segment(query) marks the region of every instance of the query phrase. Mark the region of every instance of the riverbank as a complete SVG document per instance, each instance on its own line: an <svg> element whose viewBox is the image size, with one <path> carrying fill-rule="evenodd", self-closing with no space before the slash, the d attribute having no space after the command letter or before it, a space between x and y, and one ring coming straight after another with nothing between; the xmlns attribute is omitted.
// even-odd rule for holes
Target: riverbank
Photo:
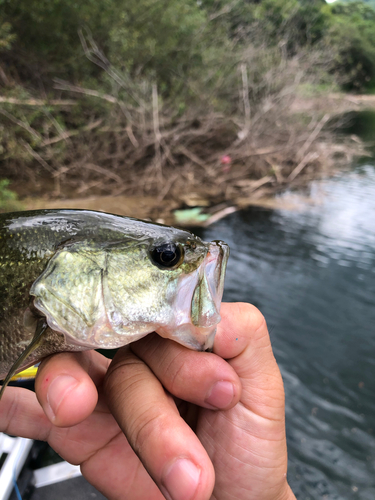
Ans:
<svg viewBox="0 0 375 500"><path fill-rule="evenodd" d="M361 101L360 96L343 95L340 99L335 95L304 98L297 93L290 92L282 100L278 99L258 109L247 122L240 117L212 115L175 121L172 129L170 124L159 125L159 135L151 131L135 136L132 145L127 128L111 130L105 128L87 129L68 139L65 146L83 155L82 143L85 142L85 155L66 165L58 165L54 169L35 151L35 161L45 168L35 172L30 166L28 182L13 181L10 188L16 191L25 209L46 208L75 208L96 209L119 214L183 225L205 225L230 212L252 205L275 207L277 195L288 189L303 189L313 180L331 176L351 163L354 157L366 154L365 146L359 138L338 133L339 121L334 109L326 104L331 101L340 101L340 114L350 110L354 99ZM109 156L109 148L117 140L117 153Z"/></svg>
<svg viewBox="0 0 375 500"><path fill-rule="evenodd" d="M182 205L176 200L169 200L165 199L160 202L157 197L117 196L96 196L85 198L76 198L60 200L33 199L27 198L22 201L22 210L55 209L73 209L96 210L119 215L143 219L149 219L158 223L183 227L206 227L226 216L237 211L253 206L269 209L284 209L294 211L298 211L312 203L311 199L302 193L298 195L282 196L271 196L257 199L245 198L220 203L212 206L208 199L190 197L189 204Z"/></svg>
<svg viewBox="0 0 375 500"><path fill-rule="evenodd" d="M359 106L357 97L332 94L343 88L364 93L373 88L375 56L369 49L372 43L373 10L360 3L343 8L314 2L310 5L293 0L285 7L282 0L267 2L194 2L188 5L174 0L165 8L155 2L110 2L96 7L89 1L79 6L58 0L50 9L44 9L36 2L31 10L27 2L5 2L1 9L5 23L0 36L2 59L0 67L0 167L2 179L11 181L9 188L17 192L20 198L42 198L46 203L97 197L150 197L156 200L152 208L156 218L163 216L164 205L195 208L197 199L221 210L263 202L286 190L304 188L314 179L331 175L364 152L363 144L355 137L338 137L336 115ZM198 213L201 221L208 215Z"/></svg>

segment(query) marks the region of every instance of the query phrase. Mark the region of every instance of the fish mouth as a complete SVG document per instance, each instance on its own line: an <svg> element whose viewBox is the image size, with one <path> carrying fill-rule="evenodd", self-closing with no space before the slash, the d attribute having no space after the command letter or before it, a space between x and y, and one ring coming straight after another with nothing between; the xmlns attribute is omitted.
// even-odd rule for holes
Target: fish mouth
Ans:
<svg viewBox="0 0 375 500"><path fill-rule="evenodd" d="M193 324L199 331L200 336L203 335L204 339L200 346L200 350L205 351L212 352L217 325L221 319L219 312L224 289L225 274L227 263L229 256L229 248L227 244L221 241L213 241L210 244L203 269L203 277L200 283L196 288L193 296L191 312L191 316ZM198 294L199 300L196 300Z"/></svg>
<svg viewBox="0 0 375 500"><path fill-rule="evenodd" d="M229 255L229 248L227 244L221 241L214 241L208 244L207 254L196 272L183 276L178 287L177 298L173 308L175 312L175 321L172 327L163 328L156 330L161 336L170 338L191 349L202 351L212 351L217 326L221 318L219 312L223 293L226 267Z"/></svg>
<svg viewBox="0 0 375 500"><path fill-rule="evenodd" d="M229 246L223 242L218 240L211 242L208 253L206 257L206 264L204 270L209 287L210 292L217 311L219 311L224 289L225 274L227 263L229 256Z"/></svg>

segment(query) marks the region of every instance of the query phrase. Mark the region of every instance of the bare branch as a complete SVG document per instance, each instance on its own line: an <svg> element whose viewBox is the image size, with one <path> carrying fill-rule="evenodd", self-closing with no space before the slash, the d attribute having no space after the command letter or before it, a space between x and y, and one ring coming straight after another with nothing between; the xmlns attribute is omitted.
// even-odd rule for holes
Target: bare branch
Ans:
<svg viewBox="0 0 375 500"><path fill-rule="evenodd" d="M4 115L7 118L15 124L21 127L31 134L36 139L40 140L41 138L40 134L36 131L26 122L19 120L11 114L6 111L7 110L1 109L0 110L0 114Z"/></svg>
<svg viewBox="0 0 375 500"><path fill-rule="evenodd" d="M157 85L154 82L152 85L152 95L153 117L153 121L155 140L155 145L156 163L160 171L161 169L161 135L159 125L158 97Z"/></svg>
<svg viewBox="0 0 375 500"><path fill-rule="evenodd" d="M107 169L101 167L95 164L87 163L83 167L90 170L92 170L114 180L119 184L123 184L123 180L116 174Z"/></svg>
<svg viewBox="0 0 375 500"><path fill-rule="evenodd" d="M108 60L105 56L103 52L100 50L92 36L90 31L86 26L85 30L87 39L90 45L88 46L83 30L79 30L79 34L80 40L86 56L89 60L103 69L120 87L125 89L132 99L140 106L144 105L141 99L132 92L129 87L129 83L125 81L123 77L120 72L113 68Z"/></svg>
<svg viewBox="0 0 375 500"><path fill-rule="evenodd" d="M316 126L302 147L297 153L297 157L301 158L305 155L306 151L310 148L311 144L315 141L325 124L327 123L330 118L330 114L325 114L323 117Z"/></svg>
<svg viewBox="0 0 375 500"><path fill-rule="evenodd" d="M31 99L23 100L19 99L0 96L0 103L5 103L17 105L36 106L68 106L77 105L77 101L71 100L65 100L55 99L51 100Z"/></svg>
<svg viewBox="0 0 375 500"><path fill-rule="evenodd" d="M190 151L184 146L182 144L178 146L177 151L181 153L191 160L191 161L204 168L206 168L206 164L196 155Z"/></svg>
<svg viewBox="0 0 375 500"><path fill-rule="evenodd" d="M250 109L249 94L249 90L247 70L247 65L243 62L240 67L241 68L242 82L242 95L244 111L245 118L245 122L244 127L238 134L239 140L244 140L248 136L250 129Z"/></svg>
<svg viewBox="0 0 375 500"><path fill-rule="evenodd" d="M56 78L54 81L55 83L54 88L57 89L62 90L79 93L100 98L109 102L116 104L120 103L116 98L108 94L101 94L100 92L90 89L84 88Z"/></svg>
<svg viewBox="0 0 375 500"><path fill-rule="evenodd" d="M68 131L63 131L63 132L60 136L50 139L43 141L40 146L43 147L48 146L69 138L81 134L79 133L90 131L100 126L104 119L100 119L82 128L77 130Z"/></svg>
<svg viewBox="0 0 375 500"><path fill-rule="evenodd" d="M55 170L35 151L33 149L29 144L24 141L21 141L22 145L31 156L38 161L38 162L44 169L53 174L55 173Z"/></svg>
<svg viewBox="0 0 375 500"><path fill-rule="evenodd" d="M315 152L312 152L308 153L291 173L288 177L287 180L288 182L292 182L302 171L309 163L319 158L319 154Z"/></svg>

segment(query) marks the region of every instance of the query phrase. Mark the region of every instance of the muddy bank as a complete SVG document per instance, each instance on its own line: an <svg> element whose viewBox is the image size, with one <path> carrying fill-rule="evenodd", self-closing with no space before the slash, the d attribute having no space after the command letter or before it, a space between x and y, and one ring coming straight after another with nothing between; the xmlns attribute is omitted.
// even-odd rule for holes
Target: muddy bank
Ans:
<svg viewBox="0 0 375 500"><path fill-rule="evenodd" d="M46 200L38 199L34 200L28 199L24 200L24 206L26 210L45 209L54 209L61 208L66 209L73 208L78 209L97 210L120 215L145 219L149 218L153 220L161 219L171 222L171 212L178 207L176 203L166 201L160 202L155 197L107 196L94 196L86 198L77 198L61 200Z"/></svg>
<svg viewBox="0 0 375 500"><path fill-rule="evenodd" d="M56 200L52 201L44 200L24 200L23 208L27 210L44 209L77 209L96 210L119 215L143 219L149 219L155 222L182 227L202 226L206 227L229 214L251 206L256 206L271 209L278 209L299 210L313 201L302 194L279 197L260 198L255 200L243 198L232 202L226 202L213 205L206 199L190 197L191 207L187 203L182 206L175 200L166 200L160 201L155 197L119 196L115 197L109 196L99 196L82 199Z"/></svg>
<svg viewBox="0 0 375 500"><path fill-rule="evenodd" d="M200 208L184 205L182 208L176 200L164 200L160 201L157 197L147 196L143 197L139 196L93 196L95 197L60 200L48 200L38 199L34 200L28 199L24 200L23 208L27 210L46 209L77 209L96 210L119 215L143 219L147 219L164 224L173 225L177 225L182 227L196 225L208 225L216 220L223 217L228 213L239 210L240 206L229 204L210 206L208 200L197 200L196 202Z"/></svg>

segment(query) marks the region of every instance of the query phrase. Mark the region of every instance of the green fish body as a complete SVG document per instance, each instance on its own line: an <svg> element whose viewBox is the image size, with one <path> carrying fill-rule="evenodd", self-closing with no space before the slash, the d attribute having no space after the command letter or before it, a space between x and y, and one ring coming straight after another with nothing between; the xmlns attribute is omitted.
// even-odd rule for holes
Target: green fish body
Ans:
<svg viewBox="0 0 375 500"><path fill-rule="evenodd" d="M0 380L17 372L55 352L94 349L113 349L135 341L153 331L195 350L211 350L213 343L223 290L224 278L229 249L224 242L205 242L190 232L144 221L97 212L81 210L43 210L39 211L0 214Z"/></svg>

